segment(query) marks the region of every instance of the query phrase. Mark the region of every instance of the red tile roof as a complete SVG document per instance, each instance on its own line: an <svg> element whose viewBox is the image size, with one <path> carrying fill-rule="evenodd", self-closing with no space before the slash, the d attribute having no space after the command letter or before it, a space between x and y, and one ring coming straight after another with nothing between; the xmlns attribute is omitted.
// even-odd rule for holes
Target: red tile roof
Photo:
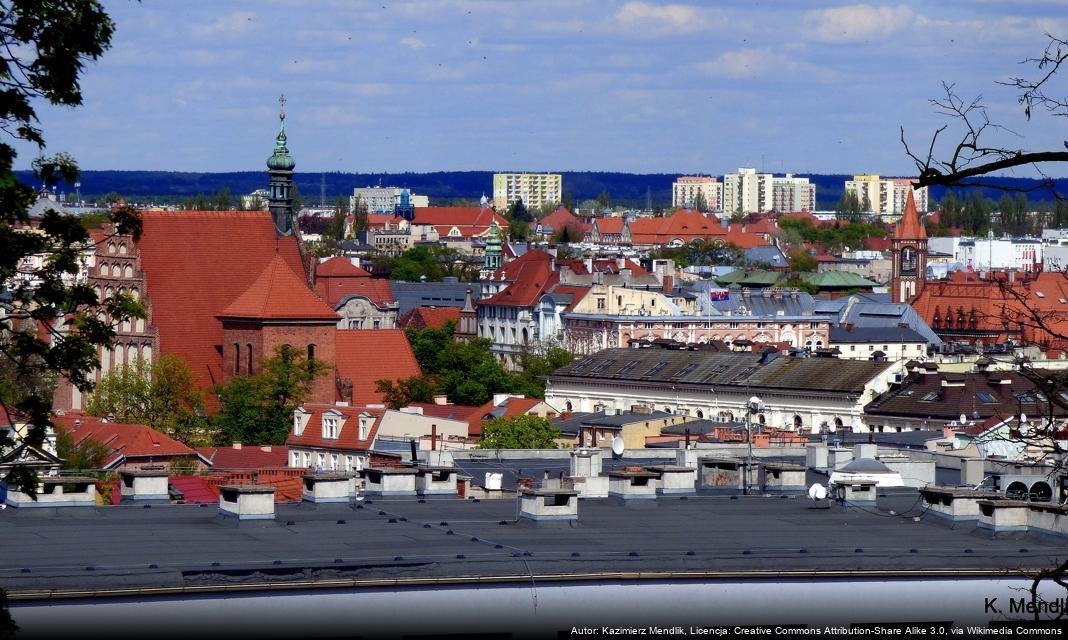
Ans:
<svg viewBox="0 0 1068 640"><path fill-rule="evenodd" d="M625 222L624 218L613 216L607 216L605 217L597 218L594 222L600 234L620 234L623 230Z"/></svg>
<svg viewBox="0 0 1068 640"><path fill-rule="evenodd" d="M397 380L422 374L405 334L402 329L345 329L336 331L336 351L335 366L341 379L351 379L353 386L353 404L377 404L383 402L383 395L375 390L377 379Z"/></svg>
<svg viewBox="0 0 1068 640"><path fill-rule="evenodd" d="M147 211L142 213L143 235L138 243L142 267L146 274L147 296L151 302L151 321L159 330L161 352L180 356L187 362L197 385L205 389L222 380L222 353L217 347L222 344L223 328L216 315L251 286L276 255L281 255L293 273L302 273L301 260L295 237L277 238L269 212L177 212Z"/></svg>
<svg viewBox="0 0 1068 640"><path fill-rule="evenodd" d="M630 227L633 244L666 244L674 240L685 242L700 238L719 237L726 235L726 229L714 218L693 210L681 209L669 216L658 218L638 218L630 223Z"/></svg>
<svg viewBox="0 0 1068 640"><path fill-rule="evenodd" d="M346 277L320 276L316 281L316 291L325 302L335 308L342 301L352 296L363 296L379 307L385 307L388 303L396 302L389 279L375 278L368 276L359 277Z"/></svg>
<svg viewBox="0 0 1068 640"><path fill-rule="evenodd" d="M728 230L725 236L722 237L723 240L740 248L746 249L758 246L765 246L770 243L761 235L755 232L747 231L743 231L739 225L733 225Z"/></svg>
<svg viewBox="0 0 1068 640"><path fill-rule="evenodd" d="M347 258L340 256L335 256L325 261L318 263L316 267L316 274L317 278L328 277L371 277L371 274L365 270L355 265Z"/></svg>
<svg viewBox="0 0 1068 640"><path fill-rule="evenodd" d="M213 503L218 503L218 491L216 486L203 476L170 476L168 480L170 485L183 494L183 502L188 504Z"/></svg>
<svg viewBox="0 0 1068 640"><path fill-rule="evenodd" d="M338 320L338 315L316 295L308 287L307 283L297 275L280 255L276 254L252 285L217 315L221 317L269 319L325 319Z"/></svg>
<svg viewBox="0 0 1068 640"><path fill-rule="evenodd" d="M400 329L406 328L423 329L427 328L440 329L449 321L458 322L460 315L460 307L418 307L411 310L402 317L399 322Z"/></svg>
<svg viewBox="0 0 1068 640"><path fill-rule="evenodd" d="M491 304L511 306L529 306L535 303L540 296L559 281L559 273L553 270L552 257L543 251L535 250L526 253L496 272L495 278L502 273L504 278L513 282L496 294L479 302L479 304Z"/></svg>
<svg viewBox="0 0 1068 640"><path fill-rule="evenodd" d="M258 469L268 467L281 467L287 464L287 450L286 446L272 445L261 446L253 445L242 445L240 450L232 446L224 447L199 447L195 450L202 455L213 469Z"/></svg>
<svg viewBox="0 0 1068 640"><path fill-rule="evenodd" d="M477 437L481 435L483 422L497 417L511 417L525 414L543 401L536 398L513 398L506 398L499 406L495 405L492 399L481 406L470 406L450 404L441 405L432 403L414 403L410 406L422 408L423 415L446 419L465 421L468 423L468 434L472 437Z"/></svg>
<svg viewBox="0 0 1068 640"><path fill-rule="evenodd" d="M335 405L325 405L305 403L302 407L310 415L307 423L299 436L291 432L286 442L290 446L308 447L354 451L365 451L370 449L376 437L385 410L380 408L369 408L361 406L340 407ZM324 412L335 412L341 414L338 438L334 439L323 438L323 416ZM359 415L369 414L375 418L364 440L359 438Z"/></svg>
<svg viewBox="0 0 1068 640"><path fill-rule="evenodd" d="M894 237L900 239L918 239L927 238L925 228L921 221L916 208L913 193L910 189L907 198L906 207L894 231Z"/></svg>
<svg viewBox="0 0 1068 640"><path fill-rule="evenodd" d="M411 224L435 226L440 236L447 236L454 226L463 238L468 238L486 233L494 220L501 229L507 228L508 222L505 218L489 208L471 207L423 207L415 209L415 216Z"/></svg>
<svg viewBox="0 0 1068 640"><path fill-rule="evenodd" d="M102 418L71 413L53 416L53 422L56 428L69 433L75 446L88 438L107 447L111 451L105 463L105 468L120 464L131 458L148 458L158 461L165 461L175 457L192 457L197 455L196 451L180 442L145 425L105 422Z"/></svg>

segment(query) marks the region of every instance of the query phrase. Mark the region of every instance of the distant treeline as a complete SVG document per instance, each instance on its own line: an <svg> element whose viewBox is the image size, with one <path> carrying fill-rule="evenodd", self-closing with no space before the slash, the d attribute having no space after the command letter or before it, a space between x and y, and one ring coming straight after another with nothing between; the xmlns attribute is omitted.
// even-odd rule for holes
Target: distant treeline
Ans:
<svg viewBox="0 0 1068 640"><path fill-rule="evenodd" d="M99 197L111 192L138 199L156 199L162 202L176 202L202 194L215 194L227 188L235 195L246 194L268 185L266 171L206 173L158 171L83 171L80 190L83 196ZM492 198L492 171L444 171L424 173L296 173L294 178L305 205L316 204L324 186L326 204L332 204L339 194L350 195L354 187L375 186L398 186L410 188L415 193L429 196L433 204L444 204L461 200L477 200L484 194ZM640 174L611 172L562 172L563 194L576 202L596 199L607 191L613 205L644 207L648 198L656 208L670 205L672 184L679 173ZM808 177L817 187L818 209L832 210L843 193L845 180L852 179L850 174L794 174L800 177ZM1025 189L1037 186L1038 180L1006 177L987 179L993 183L1017 189ZM988 188L973 190L997 200L1003 192ZM936 186L929 194L932 201L943 199L945 189ZM29 171L15 171L20 179L34 185L35 180ZM72 185L59 184L56 189L71 194L75 191ZM1052 198L1040 191L1030 195L1033 201ZM1059 188L1068 188L1068 179L1060 179Z"/></svg>

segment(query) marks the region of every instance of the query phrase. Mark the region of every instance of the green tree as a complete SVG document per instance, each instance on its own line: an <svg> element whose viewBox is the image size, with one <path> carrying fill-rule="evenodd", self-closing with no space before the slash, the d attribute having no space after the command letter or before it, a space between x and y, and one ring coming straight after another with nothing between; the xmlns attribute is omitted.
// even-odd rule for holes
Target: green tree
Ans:
<svg viewBox="0 0 1068 640"><path fill-rule="evenodd" d="M525 240L529 237L530 229L528 223L520 220L513 219L509 221L509 236L514 240Z"/></svg>
<svg viewBox="0 0 1068 640"><path fill-rule="evenodd" d="M534 217L528 209L522 199L518 199L510 205L507 214L508 219L514 221L530 222L534 221Z"/></svg>
<svg viewBox="0 0 1068 640"><path fill-rule="evenodd" d="M353 219L352 232L353 236L357 236L362 232L368 229L369 225L369 213L367 204L360 196L356 196L354 206L352 211L353 215Z"/></svg>
<svg viewBox="0 0 1068 640"><path fill-rule="evenodd" d="M598 211L602 211L611 207L612 202L610 193L606 190L602 190L602 191L598 196L596 200L597 206Z"/></svg>
<svg viewBox="0 0 1068 640"><path fill-rule="evenodd" d="M376 381L376 392L384 394L383 403L393 409L399 409L415 403L423 403L432 402L437 391L437 387L433 378L428 376L414 376L394 381L389 379L381 379Z"/></svg>
<svg viewBox="0 0 1068 640"><path fill-rule="evenodd" d="M803 272L814 272L817 268L817 261L808 251L802 248L797 248L790 251L787 255L789 260L791 271L796 273Z"/></svg>
<svg viewBox="0 0 1068 640"><path fill-rule="evenodd" d="M570 224L566 224L553 233L553 242L558 245L563 244L568 244L582 241L582 234Z"/></svg>
<svg viewBox="0 0 1068 640"><path fill-rule="evenodd" d="M836 215L836 219L851 222L859 222L863 216L863 212L870 208L870 204L867 209L859 199L855 191L846 191L839 200L835 208Z"/></svg>
<svg viewBox="0 0 1068 640"><path fill-rule="evenodd" d="M576 209L576 202L574 197L568 192L564 192L561 199L561 205L570 212L575 213Z"/></svg>
<svg viewBox="0 0 1068 640"><path fill-rule="evenodd" d="M301 351L287 344L276 348L274 357L260 361L261 374L237 376L216 388L220 402L220 411L213 416L213 422L218 431L218 443L236 442L277 445L284 444L290 432L293 412L310 394L313 382L326 373L327 365L321 361L304 359Z"/></svg>
<svg viewBox="0 0 1068 640"><path fill-rule="evenodd" d="M131 297L117 294L101 301L91 286L74 278L79 271L82 252L92 241L76 217L48 210L36 226L38 233L26 233L28 207L35 201L35 187L19 180L12 170L17 154L11 142L0 143L0 250L0 279L10 295L2 310L7 319L0 324L0 358L14 365L7 393L15 395L14 408L26 416L30 426L24 439L30 446L41 447L50 421L52 385L39 385L63 375L84 392L93 387L87 373L98 367L98 347L113 347L115 325L122 320L145 316L142 308ZM110 46L114 25L98 2L57 0L7 0L0 15L0 82L0 128L15 140L46 148L36 109L38 105L77 106L83 101L79 79L87 64L98 59ZM70 184L78 179L78 166L66 152L32 160L36 181L52 187L61 179ZM140 236L140 220L135 210L126 206L110 213L119 233ZM6 479L32 493L36 485L33 471L18 466L7 474ZM46 255L42 265L26 273L25 258ZM0 434L0 450L10 443L10 434ZM37 326L45 326L49 336L35 334ZM64 318L65 330L55 323Z"/></svg>
<svg viewBox="0 0 1068 640"><path fill-rule="evenodd" d="M343 196L338 196L335 205L333 215L325 233L326 237L338 243L345 239L346 222L348 213L348 199Z"/></svg>
<svg viewBox="0 0 1068 640"><path fill-rule="evenodd" d="M719 239L696 239L680 247L669 247L663 246L651 251L650 257L656 259L669 259L674 260L677 266L683 268L696 265L738 265L742 263L745 252L733 244Z"/></svg>
<svg viewBox="0 0 1068 640"><path fill-rule="evenodd" d="M529 349L523 351L520 355L519 361L520 371L515 377L515 385L512 391L533 398L544 398L546 380L549 375L574 360L574 355L568 351L556 345L551 345L540 353Z"/></svg>
<svg viewBox="0 0 1068 640"><path fill-rule="evenodd" d="M303 206L303 201L299 190L297 185L294 180L292 187L291 194L292 205L293 211L299 211Z"/></svg>
<svg viewBox="0 0 1068 640"><path fill-rule="evenodd" d="M92 470L101 469L111 455L111 449L104 444L90 437L84 438L76 444L69 432L64 429L56 429L56 448L57 456L64 460L62 468L72 470Z"/></svg>
<svg viewBox="0 0 1068 640"><path fill-rule="evenodd" d="M442 248L435 247L417 246L405 251L400 255L390 260L390 279L413 282L424 278L429 281L440 281L445 272L440 258Z"/></svg>
<svg viewBox="0 0 1068 640"><path fill-rule="evenodd" d="M454 323L450 322L442 329L406 330L408 338L421 369L433 382L439 394L446 395L452 403L471 406L480 405L490 400L495 393L512 392L516 384L515 379L492 354L489 339L479 338L464 342L453 341Z"/></svg>
<svg viewBox="0 0 1068 640"><path fill-rule="evenodd" d="M178 356L164 354L152 363L139 358L135 363L111 370L98 382L86 407L86 414L97 416L110 416L121 422L146 424L191 447L206 446L214 440L207 421L200 417L198 410L203 408L204 393L196 384L186 362Z"/></svg>
<svg viewBox="0 0 1068 640"><path fill-rule="evenodd" d="M231 209L232 199L231 191L229 187L225 187L217 193L214 200L214 209L221 211L228 211Z"/></svg>
<svg viewBox="0 0 1068 640"><path fill-rule="evenodd" d="M478 449L557 449L556 438L560 438L560 431L552 425L548 418L530 415L520 415L504 418L496 418L484 423Z"/></svg>
<svg viewBox="0 0 1068 640"><path fill-rule="evenodd" d="M698 191L693 203L693 207L696 211L704 213L708 211L708 204L703 192Z"/></svg>

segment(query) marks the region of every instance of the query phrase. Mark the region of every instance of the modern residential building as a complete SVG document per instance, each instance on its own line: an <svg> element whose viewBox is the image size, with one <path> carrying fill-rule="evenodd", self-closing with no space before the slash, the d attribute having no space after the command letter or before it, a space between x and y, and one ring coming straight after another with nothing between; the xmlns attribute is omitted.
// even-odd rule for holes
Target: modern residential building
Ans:
<svg viewBox="0 0 1068 640"><path fill-rule="evenodd" d="M716 177L706 176L679 176L672 185L672 207L696 207L697 200L699 193L703 198L708 211L722 211L723 195L723 184L718 181Z"/></svg>
<svg viewBox="0 0 1068 640"><path fill-rule="evenodd" d="M401 203L402 195L406 189L401 187L356 187L350 199L350 211L355 210L357 197L370 213L393 213L396 207ZM428 196L412 194L409 190L408 198L411 205L417 208L429 206Z"/></svg>
<svg viewBox="0 0 1068 640"><path fill-rule="evenodd" d="M985 237L980 238L958 237L953 236L930 238L928 242L931 250L951 255L951 262L958 263L966 269L981 272L988 271L1007 270L1035 272L1043 268L1045 261L1044 254L1048 248L1037 238L994 237L992 233Z"/></svg>
<svg viewBox="0 0 1068 640"><path fill-rule="evenodd" d="M926 186L915 190L909 178L885 178L875 174L861 174L854 176L853 180L847 180L844 185L846 193L854 193L863 206L866 202L866 208L870 213L891 215L900 214L904 211L909 193L913 193L917 209L920 213L928 211L928 191Z"/></svg>
<svg viewBox="0 0 1068 640"><path fill-rule="evenodd" d="M809 178L796 177L792 174L786 174L785 177L772 177L772 210L776 212L807 212L816 210L816 186L810 183Z"/></svg>
<svg viewBox="0 0 1068 640"><path fill-rule="evenodd" d="M839 349L838 357L843 359L860 360L885 360L892 361L915 360L924 360L927 355L928 342L926 338L918 332L908 327L858 327L848 324L831 327L829 331L829 347Z"/></svg>
<svg viewBox="0 0 1068 640"><path fill-rule="evenodd" d="M773 210L773 176L769 173L757 173L756 168L739 168L737 173L724 175L723 188L723 211L727 214L738 212L745 213L767 212Z"/></svg>
<svg viewBox="0 0 1068 640"><path fill-rule="evenodd" d="M560 203L562 199L562 180L559 174L519 173L495 173L493 179L493 203L495 208L500 211L507 209L514 201L521 200L529 208L535 208L540 207L547 203Z"/></svg>

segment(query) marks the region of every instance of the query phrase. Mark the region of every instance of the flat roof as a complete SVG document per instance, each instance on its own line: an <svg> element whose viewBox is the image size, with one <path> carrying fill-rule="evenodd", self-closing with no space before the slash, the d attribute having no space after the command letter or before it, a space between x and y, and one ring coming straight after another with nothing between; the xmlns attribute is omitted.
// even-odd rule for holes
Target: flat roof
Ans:
<svg viewBox="0 0 1068 640"><path fill-rule="evenodd" d="M784 572L836 575L849 571L875 575L1021 573L1050 565L1064 554L1064 539L1029 534L1011 539L978 536L971 525L951 529L929 519L912 520L924 511L919 493L914 491L879 494L879 509L847 507L816 508L807 497L663 497L636 505L609 499L580 501L577 523L535 523L516 519L517 500L368 499L357 505L279 504L276 520L239 522L218 517L216 508L190 505L8 510L0 523L6 551L0 558L0 580L13 597L59 596L68 591L80 596L123 589L193 589L252 588L289 583L306 588L327 580L357 585L473 581L501 581L538 576L588 578L652 572L684 572L695 577L774 577Z"/></svg>

